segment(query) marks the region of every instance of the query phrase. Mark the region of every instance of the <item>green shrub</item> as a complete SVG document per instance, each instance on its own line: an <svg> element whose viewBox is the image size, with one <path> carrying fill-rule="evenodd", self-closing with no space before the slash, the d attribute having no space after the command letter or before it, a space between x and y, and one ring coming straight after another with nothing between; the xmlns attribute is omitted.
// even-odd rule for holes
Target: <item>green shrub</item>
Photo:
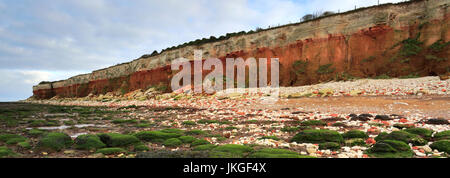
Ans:
<svg viewBox="0 0 450 178"><path fill-rule="evenodd" d="M334 64L329 63L331 64L327 64L319 66L318 70L316 72L319 74L324 74L333 73L335 70L335 68L331 68L331 66Z"/></svg>
<svg viewBox="0 0 450 178"><path fill-rule="evenodd" d="M446 130L448 131L443 131L435 134L433 138L436 140L450 140L450 130Z"/></svg>
<svg viewBox="0 0 450 178"><path fill-rule="evenodd" d="M66 148L70 147L73 143L73 142L70 136L64 133L54 132L52 132L45 135L45 136L41 138L37 145L37 148L40 150L55 151L59 151L65 148Z"/></svg>
<svg viewBox="0 0 450 178"><path fill-rule="evenodd" d="M367 139L368 137L368 136L365 132L358 130L351 130L347 132L342 135L343 137L347 139L356 138L360 138Z"/></svg>
<svg viewBox="0 0 450 178"><path fill-rule="evenodd" d="M79 135L75 140L75 147L76 149L87 150L97 149L102 148L106 146L107 145L103 143L97 135Z"/></svg>
<svg viewBox="0 0 450 178"><path fill-rule="evenodd" d="M104 148L97 150L96 153L101 153L105 155L109 155L121 153L126 153L127 151L122 148Z"/></svg>
<svg viewBox="0 0 450 178"><path fill-rule="evenodd" d="M212 144L208 141L203 139L199 139L195 140L195 141L191 143L191 147L194 147L199 145Z"/></svg>
<svg viewBox="0 0 450 178"><path fill-rule="evenodd" d="M422 47L420 46L424 43L418 40L420 36L420 34L419 34L415 37L417 38L409 38L401 42L402 46L399 52L399 55L403 57L407 57L416 55L422 51Z"/></svg>
<svg viewBox="0 0 450 178"><path fill-rule="evenodd" d="M450 141L448 140L439 140L441 141L437 141L431 144L430 146L432 149L436 149L442 152L447 152L445 153L450 154Z"/></svg>
<svg viewBox="0 0 450 178"><path fill-rule="evenodd" d="M99 134L97 135L103 143L107 145L109 147L119 147L126 146L140 142L138 138L132 135L128 135L115 133L102 133L104 134Z"/></svg>
<svg viewBox="0 0 450 178"><path fill-rule="evenodd" d="M388 158L395 158L412 157L414 153L412 151L409 146L405 142L393 140L382 140L384 141L377 142L373 147L368 150L368 154L375 157Z"/></svg>
<svg viewBox="0 0 450 178"><path fill-rule="evenodd" d="M450 42L445 42L445 41L441 39L437 41L436 42L429 46L429 49L433 52L437 53L442 51L447 45L450 45Z"/></svg>
<svg viewBox="0 0 450 178"><path fill-rule="evenodd" d="M198 140L194 137L190 136L182 136L178 138L184 143L191 143L195 141L196 140Z"/></svg>
<svg viewBox="0 0 450 178"><path fill-rule="evenodd" d="M343 143L343 139L342 135L335 131L327 130L305 130L295 135L291 140L291 142L304 143L319 143L330 142Z"/></svg>
<svg viewBox="0 0 450 178"><path fill-rule="evenodd" d="M170 147L176 147L181 145L182 143L182 141L180 139L176 138L171 138L166 140L163 142L164 147L165 146Z"/></svg>
<svg viewBox="0 0 450 178"><path fill-rule="evenodd" d="M375 139L376 141L389 140L395 140L402 141L406 143L411 143L414 145L424 145L428 142L426 140L415 134L412 134L408 132L404 131L394 131L389 134L388 134L384 132L379 134Z"/></svg>
<svg viewBox="0 0 450 178"><path fill-rule="evenodd" d="M324 150L328 149L333 150L339 150L340 148L340 144L333 142L323 142L325 143L320 143L319 145L319 149Z"/></svg>
<svg viewBox="0 0 450 178"><path fill-rule="evenodd" d="M181 134L177 133L171 133L160 131L142 131L135 134L135 136L141 140L145 141L156 142L162 142L165 140L172 138L177 138L181 136Z"/></svg>
<svg viewBox="0 0 450 178"><path fill-rule="evenodd" d="M306 61L298 60L294 62L293 65L294 72L298 75L305 73L307 68L308 62Z"/></svg>

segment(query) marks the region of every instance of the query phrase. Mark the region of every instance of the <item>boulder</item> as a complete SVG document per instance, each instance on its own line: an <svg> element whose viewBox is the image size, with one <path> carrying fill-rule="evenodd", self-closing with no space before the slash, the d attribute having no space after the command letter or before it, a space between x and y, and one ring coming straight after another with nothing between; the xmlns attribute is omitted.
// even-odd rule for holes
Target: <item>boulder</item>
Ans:
<svg viewBox="0 0 450 178"><path fill-rule="evenodd" d="M95 149L102 148L106 146L107 145L103 143L97 135L79 135L75 140L75 148L77 149L86 150L90 150Z"/></svg>
<svg viewBox="0 0 450 178"><path fill-rule="evenodd" d="M445 153L450 154L450 140L439 140L441 141L437 141L431 144L430 147L433 149L435 149L442 152L447 152Z"/></svg>
<svg viewBox="0 0 450 178"><path fill-rule="evenodd" d="M52 151L59 151L65 148L66 148L70 147L73 143L73 142L70 136L64 133L54 132L50 132L52 133L49 133L39 140L37 147L39 150Z"/></svg>
<svg viewBox="0 0 450 178"><path fill-rule="evenodd" d="M377 120L385 120L383 121L389 120L393 120L393 118L388 117L390 116L384 115L376 115L375 118Z"/></svg>
<svg viewBox="0 0 450 178"><path fill-rule="evenodd" d="M373 147L368 150L368 153L370 156L384 158L409 158L413 156L414 154L409 145L401 141L391 140L382 140L384 141L377 142Z"/></svg>
<svg viewBox="0 0 450 178"><path fill-rule="evenodd" d="M411 143L414 145L424 145L428 142L427 141L418 135L414 134L404 131L394 131L390 133L389 134L384 132L379 134L375 139L376 141L389 140L394 140L401 141L405 143Z"/></svg>
<svg viewBox="0 0 450 178"><path fill-rule="evenodd" d="M358 130L351 130L347 132L342 135L344 138L349 139L354 138L358 138L367 139L368 137L368 136L365 132Z"/></svg>
<svg viewBox="0 0 450 178"><path fill-rule="evenodd" d="M449 124L449 121L447 119L439 118L433 118L432 119L428 119L428 120L424 122L427 124L440 125L444 125Z"/></svg>

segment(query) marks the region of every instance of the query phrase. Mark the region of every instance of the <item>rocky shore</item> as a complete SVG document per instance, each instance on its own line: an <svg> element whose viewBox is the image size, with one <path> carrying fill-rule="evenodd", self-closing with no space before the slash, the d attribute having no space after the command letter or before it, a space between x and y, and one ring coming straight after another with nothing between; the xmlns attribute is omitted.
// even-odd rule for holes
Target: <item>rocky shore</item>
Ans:
<svg viewBox="0 0 450 178"><path fill-rule="evenodd" d="M222 92L212 95L194 95L188 90L170 93L162 93L156 88L151 88L146 91L139 90L122 95L113 93L97 96L92 95L82 98L53 98L49 100L38 100L30 99L22 103L3 103L0 115L2 119L0 134L0 156L5 157L292 157L305 158L310 157L343 158L398 157L428 158L433 157L449 157L449 149L450 127L448 119L450 114L449 80L440 80L437 76L409 79L366 79L343 82L333 82L310 86L281 88L279 98L275 103L265 104L261 93L228 93Z"/></svg>

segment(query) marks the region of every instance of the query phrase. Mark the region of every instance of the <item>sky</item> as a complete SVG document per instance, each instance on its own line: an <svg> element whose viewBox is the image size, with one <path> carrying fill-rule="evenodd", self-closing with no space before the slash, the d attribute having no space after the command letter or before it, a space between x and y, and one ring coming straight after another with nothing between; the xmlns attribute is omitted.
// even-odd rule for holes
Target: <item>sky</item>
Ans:
<svg viewBox="0 0 450 178"><path fill-rule="evenodd" d="M0 101L15 101L25 99L32 95L32 86L42 81L53 81L65 79L80 74L88 73L92 71L132 60L153 52L194 40L214 36L218 37L227 33L253 30L259 27L263 28L297 22L306 14L321 11L329 11L342 12L353 9L377 4L378 0L188 0L136 0L130 1L112 0L0 0ZM380 3L399 2L403 0L379 0Z"/></svg>

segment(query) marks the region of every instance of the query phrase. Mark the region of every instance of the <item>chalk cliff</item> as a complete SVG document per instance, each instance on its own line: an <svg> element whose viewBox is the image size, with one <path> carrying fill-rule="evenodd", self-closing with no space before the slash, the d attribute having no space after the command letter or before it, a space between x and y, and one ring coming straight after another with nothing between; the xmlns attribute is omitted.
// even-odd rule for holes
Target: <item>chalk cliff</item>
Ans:
<svg viewBox="0 0 450 178"><path fill-rule="evenodd" d="M356 77L365 77L388 76L392 77L438 75L448 75L450 70L449 49L450 44L449 21L449 0L419 0L395 4L388 4L360 9L348 12L328 16L304 22L286 25L257 32L234 36L230 38L207 43L166 50L157 55L146 55L130 62L94 71L92 73L75 76L66 80L51 82L43 82L33 87L34 98L47 99L54 96L67 97L82 97L91 94L100 94L115 91L129 92L138 89L144 89L161 83L166 85L170 84L170 80L174 73L170 68L170 62L180 57L192 59L195 48L203 50L203 58L217 57L223 61L228 57L241 57L270 58L275 57L280 59L280 86L292 86L312 84L332 80L341 80Z"/></svg>

